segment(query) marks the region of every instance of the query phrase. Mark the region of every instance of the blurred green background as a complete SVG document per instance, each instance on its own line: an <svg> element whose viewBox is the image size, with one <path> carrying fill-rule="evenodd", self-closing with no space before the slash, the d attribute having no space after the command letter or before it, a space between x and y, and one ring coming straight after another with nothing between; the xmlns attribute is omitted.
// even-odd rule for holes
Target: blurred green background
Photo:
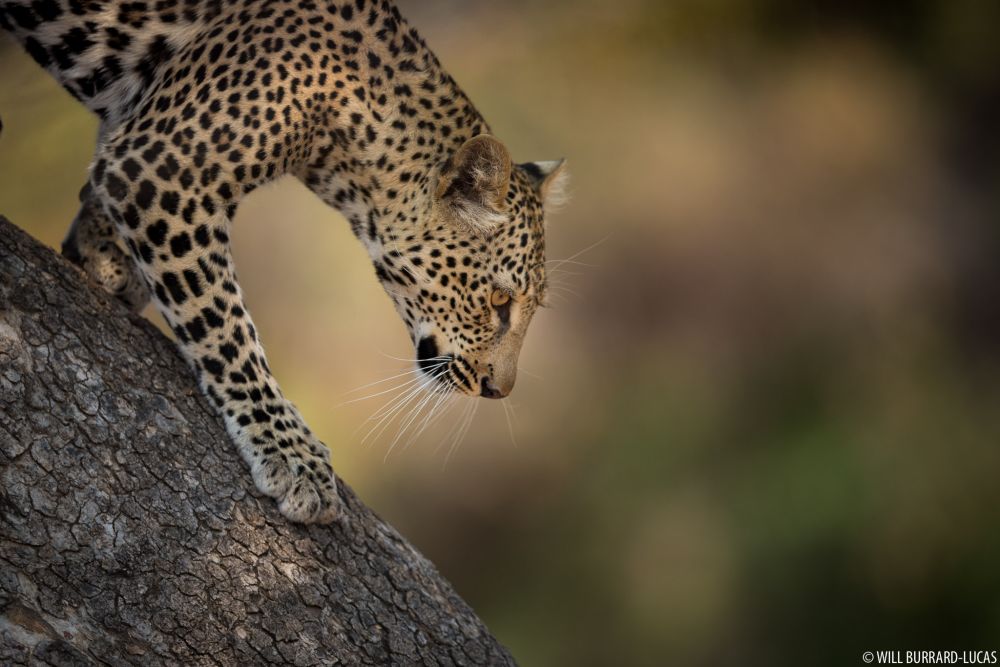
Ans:
<svg viewBox="0 0 1000 667"><path fill-rule="evenodd" d="M519 160L570 158L573 200L548 222L549 257L565 259L586 248L549 309L537 315L524 350L510 428L501 404L484 402L460 448L448 459L449 435L460 409L385 460L395 428L362 445L367 420L385 397L340 406L352 388L399 371L412 354L401 324L345 222L294 181L257 191L238 211L235 240L241 278L278 379L331 449L339 473L433 560L519 660L528 665L858 665L865 649L1000 649L1000 132L1000 3L972 0L901 2L742 0L476 2L408 0L399 4ZM74 214L97 123L5 39L0 49L0 211L49 245L57 245Z"/></svg>

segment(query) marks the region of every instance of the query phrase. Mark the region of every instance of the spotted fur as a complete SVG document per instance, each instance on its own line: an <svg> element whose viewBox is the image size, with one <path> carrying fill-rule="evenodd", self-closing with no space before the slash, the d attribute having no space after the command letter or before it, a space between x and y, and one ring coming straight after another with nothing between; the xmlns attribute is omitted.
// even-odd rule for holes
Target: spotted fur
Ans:
<svg viewBox="0 0 1000 667"><path fill-rule="evenodd" d="M271 375L260 339L243 301L230 249L231 219L242 196L282 175L292 174L344 215L370 254L377 274L409 330L423 371L437 386L475 396L503 397L513 388L519 351L528 324L545 293L543 201L561 177L560 162L513 164L507 150L418 35L389 2L286 0L0 0L0 24L77 99L101 118L100 136L80 209L63 251L136 310L152 297L252 471L257 487L278 500L281 511L293 521L326 522L337 516L338 497L327 448L310 431Z"/></svg>

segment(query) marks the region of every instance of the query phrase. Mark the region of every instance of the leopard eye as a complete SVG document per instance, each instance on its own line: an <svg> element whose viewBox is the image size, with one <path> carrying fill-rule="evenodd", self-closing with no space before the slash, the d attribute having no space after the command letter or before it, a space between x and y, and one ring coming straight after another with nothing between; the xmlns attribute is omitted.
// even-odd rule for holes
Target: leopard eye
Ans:
<svg viewBox="0 0 1000 667"><path fill-rule="evenodd" d="M491 305L496 308L500 308L508 304L511 298L509 293L503 290L495 289L492 293L490 299Z"/></svg>

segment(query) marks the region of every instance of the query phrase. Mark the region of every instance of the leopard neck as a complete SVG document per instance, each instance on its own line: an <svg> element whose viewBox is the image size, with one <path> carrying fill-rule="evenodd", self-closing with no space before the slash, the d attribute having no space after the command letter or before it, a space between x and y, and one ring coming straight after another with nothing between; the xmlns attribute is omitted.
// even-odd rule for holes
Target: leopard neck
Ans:
<svg viewBox="0 0 1000 667"><path fill-rule="evenodd" d="M428 215L439 170L468 138L490 132L488 124L420 36L389 2L372 7L359 22L356 11L347 13L348 28L339 34L350 43L340 48L330 67L335 87L322 125L334 128L312 163L306 177L314 188L326 177L327 200L347 217L356 233L373 253L388 239L394 241L414 234Z"/></svg>

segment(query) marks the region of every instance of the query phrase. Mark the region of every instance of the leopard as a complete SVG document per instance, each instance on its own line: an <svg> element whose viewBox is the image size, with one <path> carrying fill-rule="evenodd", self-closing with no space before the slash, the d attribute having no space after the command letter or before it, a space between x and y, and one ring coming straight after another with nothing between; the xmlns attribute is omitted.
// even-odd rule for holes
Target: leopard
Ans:
<svg viewBox="0 0 1000 667"><path fill-rule="evenodd" d="M237 206L253 190L283 177L295 177L345 218L371 258L376 276L408 331L416 356L414 369L433 389L476 398L503 399L512 391L525 332L546 295L545 231L547 214L565 189L565 160L514 162L510 152L397 7L388 0L0 0L0 26L73 97L98 117L98 137L77 214L62 245L62 253L88 277L137 312L152 301L248 467L255 484L290 522L326 524L344 515L329 449L311 430L275 380L238 282L230 240Z"/></svg>

